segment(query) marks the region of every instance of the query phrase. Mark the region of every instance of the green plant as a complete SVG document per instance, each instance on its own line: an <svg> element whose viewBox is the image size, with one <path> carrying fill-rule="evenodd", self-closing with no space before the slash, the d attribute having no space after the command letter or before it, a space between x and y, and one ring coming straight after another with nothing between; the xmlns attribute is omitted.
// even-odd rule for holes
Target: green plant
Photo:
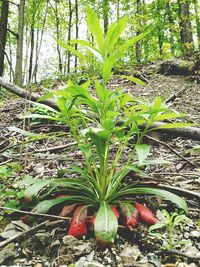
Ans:
<svg viewBox="0 0 200 267"><path fill-rule="evenodd" d="M179 236L177 232L177 227L186 222L191 220L184 214L180 213L180 214L177 212L169 213L165 210L160 211L160 220L154 225L150 226L149 231L150 235L154 236L159 239L163 240L163 248L167 250L171 250L175 248L177 246L175 245L185 244L189 242L188 240L180 240ZM162 229L160 228L165 228L166 232L166 238L164 238L164 235L154 231Z"/></svg>
<svg viewBox="0 0 200 267"><path fill-rule="evenodd" d="M131 46L149 34L144 33L119 45L118 40L126 26L127 17L122 18L110 25L106 36L104 36L96 13L88 7L86 12L89 31L94 35L95 44L82 40L73 40L69 43L57 40L59 44L77 56L80 60L84 60L92 64L91 59L86 54L74 49L73 45L78 44L92 53L97 60L100 79L94 81L94 88L90 91L90 80L81 85L73 84L70 80L66 88L50 92L40 99L55 98L59 111L44 105L53 115L43 115L31 114L24 117L29 118L47 118L68 124L72 136L76 141L85 163L83 167L73 166L70 171L77 174L77 178L37 179L28 179L17 184L21 185L30 184L25 191L25 198L28 203L37 198L39 202L32 211L44 213L56 205L66 203L61 212L63 217L75 210L74 216L71 223L69 232L78 237L86 233L87 214L97 212L90 225L94 228L96 239L102 244L110 244L116 236L118 225L116 205L122 204L125 216L129 216L131 212L135 212L135 208L130 208L131 204L126 202L126 197L141 194L154 194L170 200L187 212L187 204L182 198L164 190L142 186L137 183L127 184L123 182L125 176L131 171L140 171L140 167L149 164L163 163L163 160L146 160L149 153L149 146L142 143L143 136L152 130L151 126L154 122L184 116L173 111L158 96L151 104L122 92L121 88L110 90L107 84L112 74L112 70L117 60L121 58ZM120 76L142 85L145 84L137 78L126 76ZM184 126L188 124L174 123L169 123L164 126L170 128ZM136 139L134 143L129 141Z"/></svg>

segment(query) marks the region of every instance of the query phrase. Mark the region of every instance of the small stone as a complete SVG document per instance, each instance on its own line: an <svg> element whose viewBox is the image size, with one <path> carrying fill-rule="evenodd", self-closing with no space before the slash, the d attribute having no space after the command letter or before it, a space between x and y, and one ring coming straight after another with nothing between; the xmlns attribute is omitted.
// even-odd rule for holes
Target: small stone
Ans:
<svg viewBox="0 0 200 267"><path fill-rule="evenodd" d="M73 236L69 235L67 235L63 237L63 242L66 246L67 243L67 245L71 245L74 246L74 242L75 243L79 240Z"/></svg>
<svg viewBox="0 0 200 267"><path fill-rule="evenodd" d="M105 267L105 266L97 262L85 262L83 266L84 267Z"/></svg>
<svg viewBox="0 0 200 267"><path fill-rule="evenodd" d="M43 264L42 263L38 263L33 267L43 267Z"/></svg>
<svg viewBox="0 0 200 267"><path fill-rule="evenodd" d="M11 243L9 244L0 251L0 264L4 263L4 262L10 258L14 258L12 257L16 256L15 247L14 243Z"/></svg>

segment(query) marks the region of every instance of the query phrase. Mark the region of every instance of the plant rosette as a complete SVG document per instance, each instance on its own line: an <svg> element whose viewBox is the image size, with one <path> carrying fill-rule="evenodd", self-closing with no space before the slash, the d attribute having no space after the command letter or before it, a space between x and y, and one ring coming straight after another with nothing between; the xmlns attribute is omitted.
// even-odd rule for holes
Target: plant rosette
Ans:
<svg viewBox="0 0 200 267"><path fill-rule="evenodd" d="M150 128L154 123L166 120L173 120L185 115L174 111L165 103L161 97L156 97L154 101L150 103L123 92L121 88L111 90L107 85L112 75L112 71L115 64L134 44L143 38L147 38L152 29L129 40L119 41L129 18L126 16L111 24L106 34L103 33L97 14L88 6L86 12L88 31L94 36L94 43L83 40L73 40L67 42L56 40L58 44L79 58L80 63L85 62L91 66L94 62L94 57L100 80L88 81L80 85L68 81L66 87L50 92L43 96L41 100L53 98L57 105L57 110L40 103L34 104L49 111L43 114L25 114L24 118L44 118L68 125L71 136L77 143L77 148L82 152L83 166L71 166L70 170L66 172L67 178L31 179L18 182L18 186L28 186L24 193L25 199L30 202L37 199L38 203L34 208L32 212L41 213L47 213L53 207L64 206L60 212L62 216L73 213L68 233L80 237L87 234L87 214L90 209L94 210L95 216L90 222L90 227L94 230L95 236L99 244L108 245L113 242L118 230L118 214L119 210L126 226L130 229L134 228L140 221L151 224L156 222L155 215L146 207L138 202L134 205L127 203L127 197L142 195L156 195L172 202L187 213L188 208L184 199L170 192L152 187L146 187L140 183L126 184L123 179L132 171L140 173L143 167L150 164L167 164L171 163L161 159L148 160L150 146L142 143L143 137L154 129L182 127L192 124L170 122L156 128ZM131 76L120 76L125 78L144 87L144 82ZM83 49L78 51L73 47L77 44ZM61 192L66 192L61 197L55 197ZM76 178L71 178L71 173L76 174ZM112 206L119 202L119 206ZM91 84L94 90L89 89ZM127 154L125 164L124 158ZM129 153L125 153L128 149Z"/></svg>

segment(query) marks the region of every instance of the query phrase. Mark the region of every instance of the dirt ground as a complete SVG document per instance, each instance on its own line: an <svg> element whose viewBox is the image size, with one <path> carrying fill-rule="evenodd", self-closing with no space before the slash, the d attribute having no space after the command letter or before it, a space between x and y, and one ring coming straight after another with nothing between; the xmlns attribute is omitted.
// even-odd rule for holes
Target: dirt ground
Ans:
<svg viewBox="0 0 200 267"><path fill-rule="evenodd" d="M159 185L184 197L189 207L189 220L176 230L177 239L187 240L186 244L178 245L174 248L177 252L161 253L161 247L167 238L165 231L163 233L163 241L149 235L148 226L141 224L132 232L120 226L118 235L113 246L102 251L95 246L95 241L92 235L80 240L67 235L67 222L59 220L50 219L38 228L33 228L49 218L35 217L27 224L22 222L18 213L9 214L4 210L0 208L0 214L6 218L0 221L0 266L23 266L38 267L75 266L82 267L108 266L164 267L200 267L200 211L199 207L200 201L200 143L193 140L170 136L163 134L155 137L177 151L177 155L163 144L154 142L152 144L150 157L165 159L172 163L168 165L146 167L144 171L149 177L146 182ZM0 179L0 189L3 195L8 189L13 189L13 184L24 175L30 175L34 177L56 176L58 170L69 167L70 165L81 161L81 155L74 147L44 152L50 148L65 145L71 142L65 126L61 129L52 124L30 125L29 129L34 132L45 133L50 133L57 130L63 130L67 134L58 138L37 141L19 146L19 142L24 141L22 134L11 131L10 126L23 127L23 121L18 116L30 107L22 99L14 98L2 90L0 106L0 166L14 162L23 168L8 179ZM110 83L111 88L115 88L119 85L136 97L151 101L156 96L160 96L166 99L179 90L187 88L172 104L173 109L188 115L180 120L196 124L198 128L200 123L200 84L194 82L187 76L167 76L156 73L156 65L145 67L145 77L148 82L145 88L115 77ZM159 217L159 210L165 209L173 209L168 202L153 197L146 197L140 200L149 204ZM24 231L30 232L14 239L8 245L2 245L4 241ZM135 177L130 174L127 178L127 182L137 179L144 182L144 177ZM6 200L13 197L8 195L6 199L0 196L0 206L5 205Z"/></svg>

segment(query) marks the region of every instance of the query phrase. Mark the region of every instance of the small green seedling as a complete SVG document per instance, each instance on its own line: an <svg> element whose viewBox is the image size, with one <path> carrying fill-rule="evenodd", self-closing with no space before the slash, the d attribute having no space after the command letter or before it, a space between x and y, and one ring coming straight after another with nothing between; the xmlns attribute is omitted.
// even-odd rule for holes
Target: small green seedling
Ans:
<svg viewBox="0 0 200 267"><path fill-rule="evenodd" d="M170 213L169 214L166 210L162 210L158 216L159 217L159 221L154 225L150 226L149 231L151 236L153 236L159 239L163 240L163 248L166 250L170 250L174 249L177 245L185 244L191 241L180 239L178 235L178 226L180 230L181 225L182 226L187 222L191 220L184 214L176 212ZM166 232L166 239L164 239L164 237L162 233L155 232L157 231L155 230L159 230L163 228L165 228Z"/></svg>

